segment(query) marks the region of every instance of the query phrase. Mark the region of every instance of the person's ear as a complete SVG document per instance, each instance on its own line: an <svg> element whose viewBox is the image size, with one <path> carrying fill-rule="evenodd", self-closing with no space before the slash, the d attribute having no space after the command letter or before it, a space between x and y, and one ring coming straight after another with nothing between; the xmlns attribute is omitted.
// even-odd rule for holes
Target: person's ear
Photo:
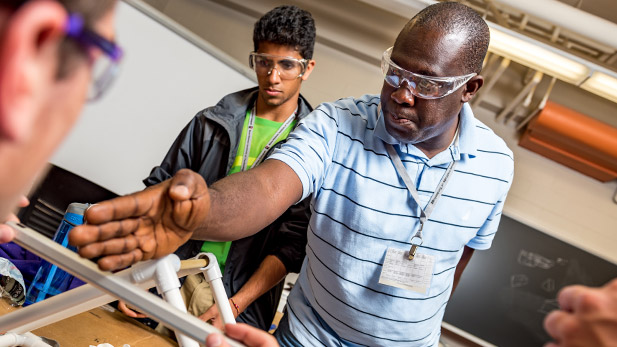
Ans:
<svg viewBox="0 0 617 347"><path fill-rule="evenodd" d="M64 27L67 17L66 11L58 2L50 0L36 0L27 2L14 12L9 15L3 29L4 40L0 41L0 139L11 141L21 142L29 137L32 125L40 111L45 95L55 82L58 66L60 45L64 35Z"/></svg>
<svg viewBox="0 0 617 347"><path fill-rule="evenodd" d="M316 63L315 62L315 61L311 59L307 64L306 70L305 71L301 78L304 81L306 81L314 68Z"/></svg>
<svg viewBox="0 0 617 347"><path fill-rule="evenodd" d="M480 75L475 75L477 76L472 77L466 84L465 90L464 90L461 101L464 103L469 102L482 86L484 82L484 78Z"/></svg>

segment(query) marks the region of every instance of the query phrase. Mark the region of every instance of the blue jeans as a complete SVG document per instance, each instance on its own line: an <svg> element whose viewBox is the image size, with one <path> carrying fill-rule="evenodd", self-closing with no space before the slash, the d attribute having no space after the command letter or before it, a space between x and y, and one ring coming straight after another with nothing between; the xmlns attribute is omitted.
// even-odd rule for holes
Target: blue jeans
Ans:
<svg viewBox="0 0 617 347"><path fill-rule="evenodd" d="M304 347L295 337L289 329L288 315L287 313L280 319L279 325L274 334L274 335L281 347Z"/></svg>

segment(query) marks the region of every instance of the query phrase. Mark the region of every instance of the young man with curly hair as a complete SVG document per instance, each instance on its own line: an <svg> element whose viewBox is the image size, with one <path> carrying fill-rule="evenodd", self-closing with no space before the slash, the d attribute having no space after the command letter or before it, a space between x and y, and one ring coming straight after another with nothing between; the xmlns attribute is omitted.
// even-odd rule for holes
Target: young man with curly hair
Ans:
<svg viewBox="0 0 617 347"><path fill-rule="evenodd" d="M255 23L253 37L254 51L249 54L249 63L256 73L259 86L227 95L214 106L201 110L180 133L161 164L153 169L145 184L151 186L171 178L177 171L187 168L199 173L209 185L226 176L249 169L260 163L277 143L284 140L298 122L312 111L312 107L300 93L301 84L307 80L316 63L312 58L315 39L315 24L310 13L295 6L279 6L268 12ZM254 235L232 242L189 241L175 253L184 259L196 255L199 251L210 252L216 255L223 274L223 281L234 314L239 322L244 322L267 331L272 322L283 287L282 281L288 272L299 272L305 254L306 236L309 214L307 201L291 208L277 220ZM181 289L189 312L222 328L222 324L208 284L202 274L187 277ZM119 308L129 316L143 317L120 303ZM243 211L239 208L236 213L241 216Z"/></svg>

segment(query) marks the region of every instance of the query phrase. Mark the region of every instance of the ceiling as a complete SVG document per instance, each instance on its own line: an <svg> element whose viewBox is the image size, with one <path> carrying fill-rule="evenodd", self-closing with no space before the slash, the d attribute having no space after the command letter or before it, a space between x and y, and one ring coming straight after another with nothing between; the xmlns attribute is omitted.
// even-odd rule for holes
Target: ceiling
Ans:
<svg viewBox="0 0 617 347"><path fill-rule="evenodd" d="M614 0L559 0L559 1L572 6L577 7L582 10L589 13L617 24L617 2Z"/></svg>

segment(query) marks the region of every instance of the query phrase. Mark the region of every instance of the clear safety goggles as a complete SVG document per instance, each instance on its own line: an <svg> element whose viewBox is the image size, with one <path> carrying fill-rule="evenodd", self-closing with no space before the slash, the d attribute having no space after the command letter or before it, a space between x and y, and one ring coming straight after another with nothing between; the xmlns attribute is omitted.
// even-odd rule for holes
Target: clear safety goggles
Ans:
<svg viewBox="0 0 617 347"><path fill-rule="evenodd" d="M460 76L448 77L436 77L423 75L411 72L400 67L390 59L393 47L389 47L383 54L381 64L382 73L386 82L393 87L398 88L402 87L404 82L406 82L406 88L416 97L427 99L436 99L444 97L452 93L461 87L473 77L478 74L474 73Z"/></svg>
<svg viewBox="0 0 617 347"><path fill-rule="evenodd" d="M308 59L298 59L290 57L280 56L262 53L251 52L249 58L249 65L259 76L266 76L271 74L273 70L276 70L281 79L289 80L299 78L305 73L308 61Z"/></svg>

